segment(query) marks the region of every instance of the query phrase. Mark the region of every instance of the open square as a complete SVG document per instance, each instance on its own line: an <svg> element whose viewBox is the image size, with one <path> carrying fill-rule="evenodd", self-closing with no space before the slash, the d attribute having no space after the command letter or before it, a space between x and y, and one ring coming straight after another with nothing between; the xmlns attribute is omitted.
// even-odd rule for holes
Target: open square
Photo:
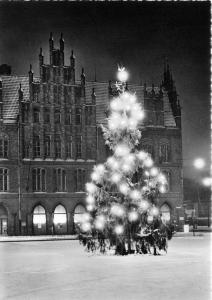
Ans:
<svg viewBox="0 0 212 300"><path fill-rule="evenodd" d="M168 253L160 256L140 255L116 256L90 254L84 251L84 247L80 246L78 241L52 241L0 243L1 274L0 283L0 299L87 299L92 300L101 299L105 300L110 299L137 299L154 300L158 299L169 300L171 299L176 300L180 299L193 300L210 300L210 281L211 277L210 268L210 233L203 233L205 234L193 237L191 235L174 237L169 243Z"/></svg>

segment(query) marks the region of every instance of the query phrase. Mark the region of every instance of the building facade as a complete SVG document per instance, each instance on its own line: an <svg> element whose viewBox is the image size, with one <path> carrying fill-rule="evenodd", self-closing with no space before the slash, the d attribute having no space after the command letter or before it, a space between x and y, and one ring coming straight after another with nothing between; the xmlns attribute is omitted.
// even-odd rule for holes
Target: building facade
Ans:
<svg viewBox="0 0 212 300"><path fill-rule="evenodd" d="M104 142L100 125L106 123L106 115L110 99L114 93L114 87L112 83L90 82L86 81L83 68L79 82L75 78L75 58L72 50L69 66L64 65L64 42L62 34L59 43L59 49L55 49L52 34L49 39L49 64L45 64L41 48L39 56L39 77L34 77L31 65L28 76L1 76L0 87L0 234L16 235L21 234L69 234L74 232L74 224L79 214L85 211L85 183L90 180L90 173L95 163L104 162L109 153ZM145 110L146 118L141 127L142 137L140 148L147 150L152 156L157 166L166 174L168 181L166 193L160 196L159 202L163 215L167 220L172 219L182 221L180 208L183 200L182 187L182 154L180 105L167 64L164 73L164 80L160 88L142 86L129 84L126 88L135 93Z"/></svg>

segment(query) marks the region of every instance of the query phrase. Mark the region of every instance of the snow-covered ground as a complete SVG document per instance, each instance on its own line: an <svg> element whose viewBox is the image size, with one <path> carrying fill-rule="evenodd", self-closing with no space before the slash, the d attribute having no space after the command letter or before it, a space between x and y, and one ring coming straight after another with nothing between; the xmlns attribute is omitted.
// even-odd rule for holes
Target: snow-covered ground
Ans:
<svg viewBox="0 0 212 300"><path fill-rule="evenodd" d="M112 299L117 300L132 300L136 299L149 300L209 300L211 287L210 252L210 233L204 233L204 236L193 236L175 237L169 243L168 254L157 256L132 255L123 257L119 256L93 255L84 251L83 247L79 245L78 241L42 241L26 242L0 243L0 299L56 299L61 300L65 299L102 300Z"/></svg>

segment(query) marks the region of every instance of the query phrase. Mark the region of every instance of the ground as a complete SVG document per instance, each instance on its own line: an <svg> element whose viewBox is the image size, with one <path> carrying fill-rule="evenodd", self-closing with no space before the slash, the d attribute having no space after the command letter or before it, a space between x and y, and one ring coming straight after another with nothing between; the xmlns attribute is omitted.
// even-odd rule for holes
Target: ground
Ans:
<svg viewBox="0 0 212 300"><path fill-rule="evenodd" d="M0 242L0 299L56 299L60 300L67 299L76 300L80 299L97 300L132 300L136 299L149 300L209 300L211 287L210 260L210 234L205 232L203 236L188 236L174 237L169 243L168 253L160 256L140 255L120 256L92 255L85 252L83 247L79 245L78 241L40 241L18 242Z"/></svg>

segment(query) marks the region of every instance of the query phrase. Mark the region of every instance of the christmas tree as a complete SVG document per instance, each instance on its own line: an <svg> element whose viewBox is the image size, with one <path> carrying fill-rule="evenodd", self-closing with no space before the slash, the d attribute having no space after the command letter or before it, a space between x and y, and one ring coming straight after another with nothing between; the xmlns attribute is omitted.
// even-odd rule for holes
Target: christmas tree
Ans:
<svg viewBox="0 0 212 300"><path fill-rule="evenodd" d="M139 145L141 137L139 126L144 117L144 112L141 107L141 104L137 102L136 95L126 90L126 83L128 75L124 68L118 68L118 81L116 84L116 94L110 102L110 111L107 121L107 126L102 128L106 144L112 151L113 155L107 158L106 163L95 165L91 177L91 182L86 184L87 198L86 196L87 212L83 215L79 226L80 232L79 236L80 240L89 251L99 251L104 253L113 249L116 254L124 255L132 253L139 253L144 254L148 253L159 254L159 250L167 250L167 228L160 219L160 212L157 206L157 201L160 193L165 192L166 178L154 165L151 155L139 149Z"/></svg>

